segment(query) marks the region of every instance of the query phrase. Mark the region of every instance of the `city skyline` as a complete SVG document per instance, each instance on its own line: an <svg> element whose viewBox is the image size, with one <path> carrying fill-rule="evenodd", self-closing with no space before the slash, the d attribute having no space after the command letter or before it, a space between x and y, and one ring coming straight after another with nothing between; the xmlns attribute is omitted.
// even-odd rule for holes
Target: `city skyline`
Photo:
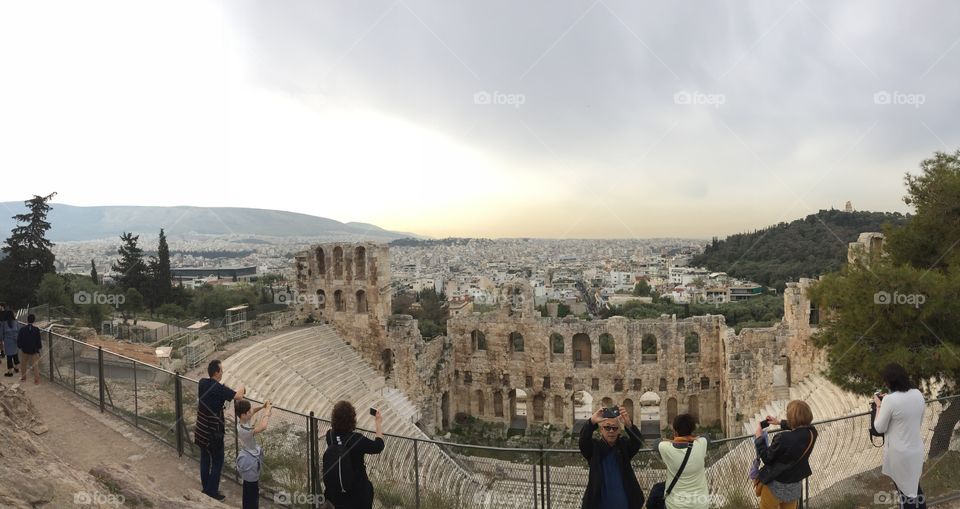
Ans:
<svg viewBox="0 0 960 509"><path fill-rule="evenodd" d="M0 190L0 201L16 201L57 190L57 202L79 205L184 205L278 209L435 237L638 238L666 237L707 238L753 230L852 202L856 209L906 212L902 176L936 151L954 152L960 129L951 121L959 106L952 88L960 56L955 27L960 7L940 3L908 10L895 5L807 2L745 4L732 9L603 1L554 4L459 6L423 2L250 4L177 2L133 5L121 2L63 3L56 7L8 3L0 4L0 43L19 50L6 56L8 76L0 82L0 136L7 143L0 164L29 177Z"/></svg>

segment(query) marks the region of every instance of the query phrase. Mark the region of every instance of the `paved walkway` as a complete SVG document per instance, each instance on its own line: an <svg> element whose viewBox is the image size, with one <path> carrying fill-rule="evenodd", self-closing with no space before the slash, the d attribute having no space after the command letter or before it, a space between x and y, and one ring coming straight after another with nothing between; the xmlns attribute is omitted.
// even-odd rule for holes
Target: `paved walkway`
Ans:
<svg viewBox="0 0 960 509"><path fill-rule="evenodd" d="M101 414L98 408L70 391L45 380L39 386L30 381L22 385L49 431L40 437L63 462L80 471L86 472L99 463L127 464L136 477L150 481L172 497L179 497L191 489L199 490L199 463L187 457L179 458L175 450L122 420L107 413ZM241 487L226 478L221 483L221 490L226 496L225 504L240 508ZM271 502L261 499L261 507L276 507Z"/></svg>

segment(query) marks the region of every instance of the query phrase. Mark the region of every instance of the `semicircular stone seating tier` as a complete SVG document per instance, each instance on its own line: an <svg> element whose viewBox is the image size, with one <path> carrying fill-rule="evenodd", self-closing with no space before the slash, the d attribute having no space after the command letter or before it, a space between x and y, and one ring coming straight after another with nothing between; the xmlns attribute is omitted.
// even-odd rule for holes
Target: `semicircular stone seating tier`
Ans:
<svg viewBox="0 0 960 509"><path fill-rule="evenodd" d="M294 330L256 343L223 360L224 383L230 386L246 385L249 398L259 401L270 400L279 408L304 414L312 412L320 419L328 419L335 403L342 399L351 401L357 410L358 428L373 429L373 419L366 410L374 407L382 411L385 433L427 440L431 438L415 425L416 407L402 392L386 387L384 378L351 347L342 340L334 328L327 324ZM417 446L422 486L447 498L464 502L483 498L485 489L481 477L464 469L458 461L435 444L420 442ZM394 483L414 483L416 478L412 465L414 441L388 437L384 453L367 461L371 477ZM321 424L321 435L327 427Z"/></svg>

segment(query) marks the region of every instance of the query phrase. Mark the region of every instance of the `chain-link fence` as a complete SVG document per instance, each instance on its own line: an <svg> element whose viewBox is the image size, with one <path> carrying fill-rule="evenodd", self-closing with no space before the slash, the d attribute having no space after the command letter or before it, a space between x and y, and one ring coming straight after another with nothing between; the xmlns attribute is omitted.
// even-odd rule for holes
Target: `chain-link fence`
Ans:
<svg viewBox="0 0 960 509"><path fill-rule="evenodd" d="M383 453L364 458L378 507L429 509L491 508L578 509L589 477L586 462L576 449L510 448L460 444L387 434ZM198 405L198 381L46 330L41 372L54 382L150 434L184 455L199 460L200 452L192 440ZM883 455L880 440L868 435L870 415L865 413L814 423L820 435L809 460L814 473L804 485L805 508L832 509L863 507L890 507L895 505L894 485L880 471ZM327 419L273 407L268 429L256 437L265 452L260 483L261 495L286 507L319 507L322 498L322 454L330 425ZM929 452L921 483L928 501L960 495L960 437L953 425L960 410L960 395L929 401L922 425L923 438ZM711 507L719 509L757 508L758 503L747 473L756 454L752 435L710 442L705 462ZM655 483L665 481L666 469L655 450L657 444L648 442L631 463L645 494ZM234 464L239 449L236 418L232 404L225 409L226 419L224 477L240 481ZM256 409L262 403L250 400Z"/></svg>

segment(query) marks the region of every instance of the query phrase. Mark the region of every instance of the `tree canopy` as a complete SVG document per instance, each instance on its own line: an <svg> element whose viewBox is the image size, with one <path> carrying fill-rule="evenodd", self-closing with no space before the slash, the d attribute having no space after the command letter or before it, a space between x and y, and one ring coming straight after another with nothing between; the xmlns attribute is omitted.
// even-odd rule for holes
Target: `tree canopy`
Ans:
<svg viewBox="0 0 960 509"><path fill-rule="evenodd" d="M882 232L885 225L902 225L907 219L904 215L896 213L826 210L822 210L817 213L788 223L783 222L755 232L732 235L722 240L714 238L701 255L694 257L690 263L694 266L700 266L782 290L788 281L795 281L802 277L815 277L828 272L839 270L846 259L848 243L855 241L860 233L870 231Z"/></svg>
<svg viewBox="0 0 960 509"><path fill-rule="evenodd" d="M904 202L916 210L901 226L889 225L886 229L886 244L883 252L864 254L838 271L827 275L810 290L811 299L822 309L820 326L813 338L815 344L826 349L829 365L827 376L841 387L864 394L883 387L879 372L887 363L896 362L904 366L915 382L939 381L943 383L922 388L939 388L944 392L955 392L960 378L960 337L955 333L960 311L960 209L960 155L960 151L951 154L939 153L921 163L919 175L907 174L905 180L907 191ZM935 428L931 455L939 454L949 442L949 435L960 416L960 404L954 403L948 406Z"/></svg>

